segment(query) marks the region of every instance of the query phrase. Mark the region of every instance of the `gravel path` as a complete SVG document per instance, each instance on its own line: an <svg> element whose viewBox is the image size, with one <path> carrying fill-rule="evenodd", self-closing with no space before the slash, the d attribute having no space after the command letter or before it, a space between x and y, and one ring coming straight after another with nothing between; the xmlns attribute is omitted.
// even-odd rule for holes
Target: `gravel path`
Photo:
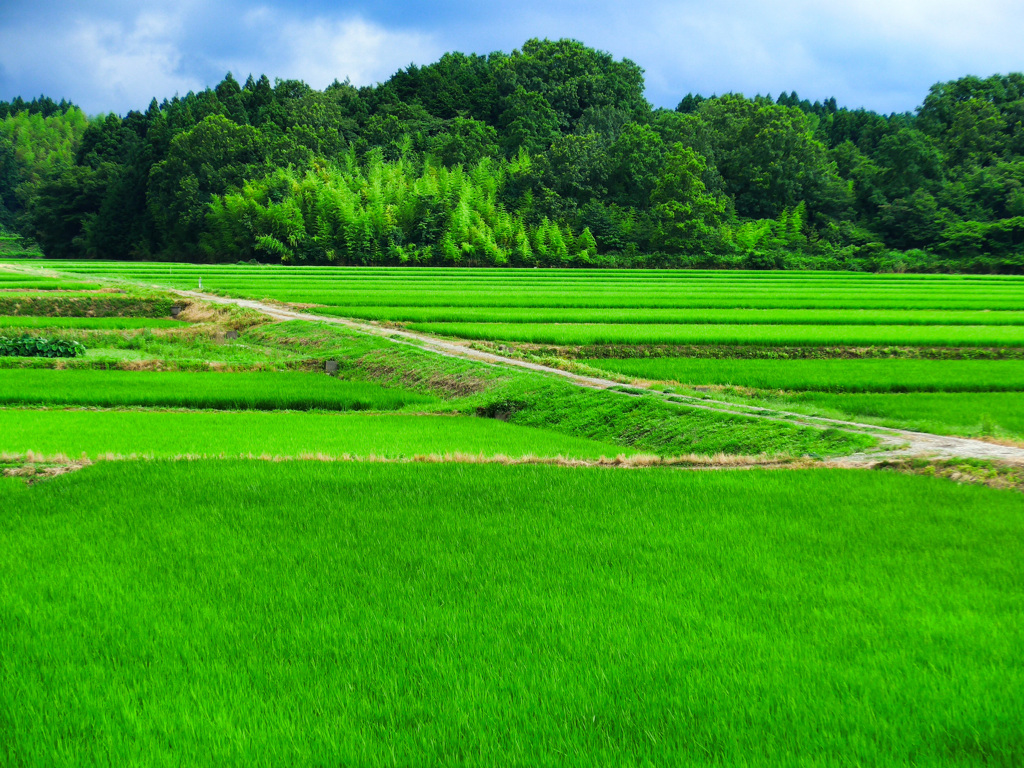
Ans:
<svg viewBox="0 0 1024 768"><path fill-rule="evenodd" d="M1024 465L1024 448L996 444L974 439L924 433L782 411L764 409L711 399L673 395L669 401L681 406L819 428L833 428L873 435L880 441L883 450L846 457L840 461L846 466L865 465L898 458L929 458L942 459L969 458ZM471 348L468 342L450 341L411 331L381 327L371 323L312 313L254 300L218 296L197 291L173 289L157 284L135 284L214 304L232 305L256 310L278 321L303 320L327 323L387 339L395 343L410 345L445 356L462 358L497 366L519 368L562 378L578 386L599 389L622 387L621 382L581 375L551 367ZM57 277L106 281L102 278L0 264L0 269L29 274L46 273Z"/></svg>

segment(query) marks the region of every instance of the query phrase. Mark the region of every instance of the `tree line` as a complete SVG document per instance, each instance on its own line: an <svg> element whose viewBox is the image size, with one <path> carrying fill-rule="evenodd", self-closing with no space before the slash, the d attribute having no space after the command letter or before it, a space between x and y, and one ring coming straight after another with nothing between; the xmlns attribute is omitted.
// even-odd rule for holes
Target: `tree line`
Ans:
<svg viewBox="0 0 1024 768"><path fill-rule="evenodd" d="M675 110L650 108L640 66L569 40L530 40L517 51L484 56L449 53L433 64L401 70L381 85L359 88L337 81L320 92L300 81L226 77L214 88L150 103L146 110L89 119L75 105L46 98L0 102L0 226L34 240L52 257L358 265L542 266L641 266L1024 272L1024 74L965 79L934 85L914 113L884 115L839 107L834 99L812 103L793 93L756 97L686 95Z"/></svg>

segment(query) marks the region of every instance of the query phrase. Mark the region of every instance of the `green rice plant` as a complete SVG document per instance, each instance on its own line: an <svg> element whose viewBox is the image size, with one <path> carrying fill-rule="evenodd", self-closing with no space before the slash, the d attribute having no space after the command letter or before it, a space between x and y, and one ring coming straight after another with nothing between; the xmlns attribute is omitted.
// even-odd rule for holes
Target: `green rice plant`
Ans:
<svg viewBox="0 0 1024 768"><path fill-rule="evenodd" d="M179 328L186 327L184 323L176 320L132 317L47 317L25 316L0 316L0 328L82 329L114 330L150 328Z"/></svg>
<svg viewBox="0 0 1024 768"><path fill-rule="evenodd" d="M523 467L189 461L105 463L28 487L19 480L0 479L0 651L1 756L10 765L580 765L1014 765L1024 750L1020 552L1024 549L1020 494L917 476L865 471L743 472L624 471Z"/></svg>
<svg viewBox="0 0 1024 768"><path fill-rule="evenodd" d="M298 457L306 455L410 458L419 455L459 453L486 456L561 456L590 459L634 452L620 447L489 419L456 416L397 414L197 411L184 412L104 410L100 411L0 409L0 454L55 456L143 455L160 457L187 456L232 457L259 455Z"/></svg>
<svg viewBox="0 0 1024 768"><path fill-rule="evenodd" d="M886 394L880 393L846 394L807 392L787 398L787 402L799 405L801 410L833 416L841 416L871 423L933 433L974 437L983 436L1009 438L1024 442L1024 394L1018 392L928 393L908 393Z"/></svg>
<svg viewBox="0 0 1024 768"><path fill-rule="evenodd" d="M96 286L87 282L76 282L52 279L25 278L19 279L0 280L0 296L9 291L22 291L29 290L51 292L80 291L94 289Z"/></svg>
<svg viewBox="0 0 1024 768"><path fill-rule="evenodd" d="M705 324L896 325L1024 325L1024 312L1002 311L877 310L847 309L816 310L790 309L717 309L701 308L679 309L651 308L646 309L555 307L494 307L327 306L310 310L317 314L381 321L414 322L590 323L615 324Z"/></svg>
<svg viewBox="0 0 1024 768"><path fill-rule="evenodd" d="M583 361L590 367L653 381L671 381L694 385L730 385L771 390L811 390L833 392L948 392L1024 391L1024 361L1014 360L826 359L798 360L766 360L683 358L637 358L633 359L596 359Z"/></svg>
<svg viewBox="0 0 1024 768"><path fill-rule="evenodd" d="M847 273L791 273L636 270L405 269L203 265L159 265L64 262L59 268L86 274L154 282L181 288L196 288L200 276L207 290L248 298L320 303L338 306L480 307L664 308L707 308L1007 310L1024 311L1024 280L1010 276L862 275Z"/></svg>
<svg viewBox="0 0 1024 768"><path fill-rule="evenodd" d="M176 299L169 296L151 295L115 294L104 292L4 292L0 291L0 315L12 316L61 317L78 317L82 323L89 323L96 318L116 317L153 318L166 318L170 316Z"/></svg>
<svg viewBox="0 0 1024 768"><path fill-rule="evenodd" d="M1014 326L868 326L762 325L672 325L484 323L418 323L409 325L413 330L459 338L564 345L637 344L717 344L818 346L827 345L869 346L873 345L981 346L1024 346L1024 332Z"/></svg>
<svg viewBox="0 0 1024 768"><path fill-rule="evenodd" d="M0 404L82 405L108 407L133 406L155 406L231 410L396 410L404 407L437 408L442 404L435 397L397 389L388 389L374 383L345 381L321 374L288 372L210 373L78 370L0 369Z"/></svg>

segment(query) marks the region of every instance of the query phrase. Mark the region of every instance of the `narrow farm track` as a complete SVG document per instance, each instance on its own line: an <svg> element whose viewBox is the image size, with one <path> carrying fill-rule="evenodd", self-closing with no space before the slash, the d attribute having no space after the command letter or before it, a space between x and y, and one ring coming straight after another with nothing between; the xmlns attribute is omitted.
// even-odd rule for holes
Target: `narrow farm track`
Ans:
<svg viewBox="0 0 1024 768"><path fill-rule="evenodd" d="M783 411L744 406L724 401L672 394L670 402L685 407L824 429L830 428L869 434L877 438L883 446L881 451L854 455L829 462L834 465L851 466L869 466L882 461L902 458L979 459L1024 466L1024 448L1002 445L974 439L925 433ZM372 323L338 317L319 315L257 300L227 297L130 280L101 278L1 263L0 269L24 274L49 276L101 283L128 284L215 304L232 305L257 311L277 321L302 320L326 323L386 339L394 343L409 345L444 356L461 358L496 366L524 369L561 378L581 387L596 389L609 389L622 386L620 382L577 374L541 364L504 356L472 348L470 342L451 341L412 331L382 327Z"/></svg>

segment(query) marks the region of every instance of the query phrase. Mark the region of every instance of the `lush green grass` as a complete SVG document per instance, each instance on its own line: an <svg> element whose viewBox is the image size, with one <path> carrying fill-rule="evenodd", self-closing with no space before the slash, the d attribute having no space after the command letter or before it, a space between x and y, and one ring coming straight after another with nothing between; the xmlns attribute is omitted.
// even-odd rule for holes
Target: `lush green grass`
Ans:
<svg viewBox="0 0 1024 768"><path fill-rule="evenodd" d="M340 414L281 412L217 412L103 411L0 409L0 453L23 455L29 451L42 456L96 457L104 454L158 456L237 456L262 455L297 457L307 455L408 458L418 455L456 453L491 456L495 455L595 458L633 451L607 444L483 418L349 413Z"/></svg>
<svg viewBox="0 0 1024 768"><path fill-rule="evenodd" d="M829 415L844 414L859 420L941 434L1006 437L1024 440L1024 393L957 393L841 394L809 392L792 396L790 400L801 405L811 405L819 412Z"/></svg>
<svg viewBox="0 0 1024 768"><path fill-rule="evenodd" d="M824 345L868 346L877 345L946 346L1024 346L1024 330L1011 326L903 326L727 325L705 324L681 325L657 324L561 324L503 323L418 323L409 325L414 330L459 338L561 345L628 344L706 344L819 346Z"/></svg>
<svg viewBox="0 0 1024 768"><path fill-rule="evenodd" d="M759 360L683 358L585 359L588 366L644 379L698 385L730 385L775 390L815 390L833 392L890 392L945 391L951 392L1024 391L1024 361L1010 360L826 359L804 360Z"/></svg>
<svg viewBox="0 0 1024 768"><path fill-rule="evenodd" d="M28 488L0 483L0 762L12 765L248 765L1015 765L1024 750L1024 623L1021 619L1024 513L1019 495L918 477L864 472L710 472L574 470L534 467L359 465L182 462L104 464Z"/></svg>
<svg viewBox="0 0 1024 768"><path fill-rule="evenodd" d="M328 306L309 310L318 314L383 321L410 322L593 323L620 324L681 324L688 323L711 324L918 325L1024 325L1024 312L999 311L875 310L851 309L815 310L789 309L648 309L639 313L634 309L507 307L492 307Z"/></svg>
<svg viewBox="0 0 1024 768"><path fill-rule="evenodd" d="M320 374L285 372L231 373L135 372L83 370L0 369L0 403L69 404L99 406L162 406L240 410L248 409L265 410L283 409L302 410L393 410L408 406L435 407L440 404L436 398L398 389L387 389L374 383L345 381Z"/></svg>
<svg viewBox="0 0 1024 768"><path fill-rule="evenodd" d="M37 329L87 329L112 330L154 328L181 328L186 327L185 323L177 320L130 317L50 317L22 316L0 316L0 331L7 328L22 329L26 328Z"/></svg>

